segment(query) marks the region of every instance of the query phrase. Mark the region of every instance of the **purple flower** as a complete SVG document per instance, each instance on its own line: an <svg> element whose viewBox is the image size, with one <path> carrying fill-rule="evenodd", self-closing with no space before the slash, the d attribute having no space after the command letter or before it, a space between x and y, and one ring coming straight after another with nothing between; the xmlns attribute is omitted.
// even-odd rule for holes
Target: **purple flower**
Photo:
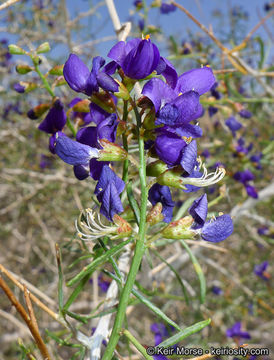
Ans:
<svg viewBox="0 0 274 360"><path fill-rule="evenodd" d="M156 69L160 59L160 54L158 49L156 45L151 42L149 38L143 40L135 38L131 40L126 43L123 41L118 42L110 51L107 56L114 60L115 60L117 64L121 66L126 76L127 76L133 79L141 79L146 77L152 73Z"/></svg>
<svg viewBox="0 0 274 360"><path fill-rule="evenodd" d="M269 280L269 275L266 271L267 268L269 264L268 261L265 261L262 263L254 266L254 273L258 276L264 280Z"/></svg>
<svg viewBox="0 0 274 360"><path fill-rule="evenodd" d="M99 86L103 88L104 90L113 92L117 92L119 87L117 83L106 73L99 69L105 64L105 60L100 56L93 58L93 66L90 72L88 68L76 54L70 54L69 58L65 63L63 72L65 79L70 87L75 91L84 93L89 96L94 92L99 92Z"/></svg>
<svg viewBox="0 0 274 360"><path fill-rule="evenodd" d="M256 188L253 186L249 184L245 184L245 188L248 196L249 196L256 199L257 197L258 199L258 194Z"/></svg>
<svg viewBox="0 0 274 360"><path fill-rule="evenodd" d="M248 332L242 331L241 330L241 322L236 322L233 326L226 331L226 336L234 338L234 337L246 339L250 339L251 338Z"/></svg>
<svg viewBox="0 0 274 360"><path fill-rule="evenodd" d="M255 179L255 178L254 174L249 170L247 169L243 171L239 171L234 174L234 179L244 184L247 183L247 182Z"/></svg>
<svg viewBox="0 0 274 360"><path fill-rule="evenodd" d="M208 206L207 197L206 193L195 200L191 206L188 211L189 213L193 218L195 222L192 226L193 229L198 229L203 227L207 216Z"/></svg>
<svg viewBox="0 0 274 360"><path fill-rule="evenodd" d="M239 111L239 115L243 118L244 118L248 119L252 117L253 114L249 111L245 109L243 109Z"/></svg>
<svg viewBox="0 0 274 360"><path fill-rule="evenodd" d="M175 203L172 200L171 194L170 190L168 186L163 186L156 183L150 189L148 198L150 202L151 202L153 206L157 204L156 203L160 202L163 206L162 211L163 216L164 214L164 220L162 221L169 223L172 219L172 214Z"/></svg>
<svg viewBox="0 0 274 360"><path fill-rule="evenodd" d="M160 12L163 14L169 14L170 12L174 12L176 9L175 5L172 4L162 3L160 8Z"/></svg>
<svg viewBox="0 0 274 360"><path fill-rule="evenodd" d="M260 235L267 235L269 232L269 228L266 226L262 227L257 229L257 233Z"/></svg>
<svg viewBox="0 0 274 360"><path fill-rule="evenodd" d="M211 117L217 113L218 112L218 108L211 106L209 106L208 111L210 117Z"/></svg>
<svg viewBox="0 0 274 360"><path fill-rule="evenodd" d="M159 345L163 340L169 336L169 334L168 330L164 324L160 323L153 323L150 328L151 330L154 334L154 338L155 346ZM161 355L156 355L152 357L156 360L167 360L167 358L165 356ZM174 328L172 327L169 328L171 329L169 330L174 331Z"/></svg>
<svg viewBox="0 0 274 360"><path fill-rule="evenodd" d="M214 294L218 296L223 294L223 291L220 287L213 285L211 289L211 290Z"/></svg>
<svg viewBox="0 0 274 360"><path fill-rule="evenodd" d="M97 197L98 201L102 203L101 206L100 211L108 220L112 221L113 215L120 213L124 210L119 196L124 189L125 185L124 181L119 178L108 165L104 165L99 180L97 184L94 192Z"/></svg>
<svg viewBox="0 0 274 360"><path fill-rule="evenodd" d="M87 165L92 158L98 158L98 149L89 146L73 140L66 136L57 136L55 144L55 153L65 162L71 165Z"/></svg>
<svg viewBox="0 0 274 360"><path fill-rule="evenodd" d="M62 130L66 123L66 114L64 110L63 105L60 100L56 100L53 106L48 112L45 118L40 124L38 128L40 130L50 134L53 134L57 132Z"/></svg>
<svg viewBox="0 0 274 360"><path fill-rule="evenodd" d="M148 97L152 102L155 108L156 116L156 124L163 124L175 127L185 125L201 116L203 112L203 109L199 102L199 96L210 90L215 80L214 76L210 68L205 67L200 69L194 69L182 74L178 79L176 87L174 89L160 79L155 78L148 81L143 88L142 94Z"/></svg>
<svg viewBox="0 0 274 360"><path fill-rule="evenodd" d="M242 124L235 119L235 117L229 117L225 122L226 125L231 131L234 138L236 134L236 130L237 131L242 128Z"/></svg>
<svg viewBox="0 0 274 360"><path fill-rule="evenodd" d="M106 279L101 273L98 278L98 284L102 291L106 293L110 285L111 280L106 280Z"/></svg>
<svg viewBox="0 0 274 360"><path fill-rule="evenodd" d="M201 236L204 240L216 243L224 240L232 234L233 230L233 223L231 218L229 215L225 214L218 217L214 220L213 221L211 220L206 222L201 230Z"/></svg>

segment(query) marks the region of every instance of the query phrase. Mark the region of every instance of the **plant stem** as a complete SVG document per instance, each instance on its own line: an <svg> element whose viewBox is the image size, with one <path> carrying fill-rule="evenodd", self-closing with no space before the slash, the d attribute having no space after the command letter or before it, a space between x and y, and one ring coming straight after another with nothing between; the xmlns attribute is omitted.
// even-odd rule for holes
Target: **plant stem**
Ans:
<svg viewBox="0 0 274 360"><path fill-rule="evenodd" d="M141 188L141 206L139 230L139 237L136 242L135 252L132 261L129 273L124 287L120 297L117 313L109 342L103 357L102 360L109 360L111 359L116 346L119 340L120 334L122 330L123 323L127 306L130 296L139 268L142 259L145 251L146 218L147 198L148 194L146 186L146 160L144 150L144 140L140 132L141 126L141 118L135 103L132 102L137 122L137 131L139 147L139 157L140 163L139 168L139 172Z"/></svg>
<svg viewBox="0 0 274 360"><path fill-rule="evenodd" d="M122 178L125 183L127 183L128 177L128 167L129 163L128 159L126 159L123 164L123 176ZM123 122L126 122L128 114L128 102L126 101L124 101L123 116ZM123 145L124 149L128 152L128 147L127 138L125 134L123 134L122 137L123 141Z"/></svg>
<svg viewBox="0 0 274 360"><path fill-rule="evenodd" d="M42 74L37 63L32 58L34 66L37 73L41 79L43 83L45 88L52 97L55 97L55 95L48 82L44 75Z"/></svg>

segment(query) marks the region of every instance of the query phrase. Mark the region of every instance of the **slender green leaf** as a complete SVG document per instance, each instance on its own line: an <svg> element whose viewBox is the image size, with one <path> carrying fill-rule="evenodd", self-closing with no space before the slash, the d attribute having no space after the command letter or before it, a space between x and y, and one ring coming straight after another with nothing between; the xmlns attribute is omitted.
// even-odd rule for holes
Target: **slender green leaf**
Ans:
<svg viewBox="0 0 274 360"><path fill-rule="evenodd" d="M66 303L63 307L62 311L64 311L65 312L71 305L80 293L85 285L89 280L90 278L90 274L89 274L83 278L80 282L78 286L74 289Z"/></svg>
<svg viewBox="0 0 274 360"><path fill-rule="evenodd" d="M127 338L136 348L144 357L145 359L150 360L154 360L152 359L154 358L147 354L146 350L136 338L127 330L123 330L123 333Z"/></svg>
<svg viewBox="0 0 274 360"><path fill-rule="evenodd" d="M143 296L140 292L135 289L132 289L132 294L136 297L144 304L149 308L163 320L174 327L178 330L180 331L181 330L179 326L165 314L156 306L149 300Z"/></svg>
<svg viewBox="0 0 274 360"><path fill-rule="evenodd" d="M203 303L204 303L206 294L206 282L205 277L203 273L202 269L197 259L189 247L184 240L180 239L181 244L183 245L189 255L194 267L196 273L198 277L200 284L200 302Z"/></svg>
<svg viewBox="0 0 274 360"><path fill-rule="evenodd" d="M91 275L96 268L103 263L107 261L110 256L113 256L119 253L123 248L126 245L133 239L129 237L129 239L117 245L109 250L99 257L97 258L88 265L84 267L80 273L79 273L67 283L67 286L71 286L83 279L86 275Z"/></svg>
<svg viewBox="0 0 274 360"><path fill-rule="evenodd" d="M206 326L210 324L211 320L210 317L209 319L199 322L183 330L169 338L159 344L158 347L169 347L177 343L191 335L201 330Z"/></svg>
<svg viewBox="0 0 274 360"><path fill-rule="evenodd" d="M259 69L262 69L264 64L265 58L264 42L263 41L258 35L254 40L255 40L259 43L260 51L260 60L258 65Z"/></svg>

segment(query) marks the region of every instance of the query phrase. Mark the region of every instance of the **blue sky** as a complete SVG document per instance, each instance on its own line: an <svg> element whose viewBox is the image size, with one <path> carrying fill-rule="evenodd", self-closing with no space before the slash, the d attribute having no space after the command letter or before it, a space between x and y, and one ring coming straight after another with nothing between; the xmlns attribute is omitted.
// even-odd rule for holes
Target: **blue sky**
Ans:
<svg viewBox="0 0 274 360"><path fill-rule="evenodd" d="M266 13L263 8L265 3L263 0L178 0L178 3L183 4L185 8L191 12L198 20L208 27L211 24L216 31L219 23L212 15L214 10L220 10L224 15L222 25L224 29L228 29L229 19L229 9L236 5L241 7L248 12L249 17L247 23L247 27L248 31L259 22L258 10L263 17ZM197 31L201 31L187 16L178 9L173 13L159 16L159 8L151 10L149 19L151 24L156 25L161 25L166 35L173 34L176 38L183 39L187 38L187 30ZM96 36L100 37L104 37L109 35L113 35L112 21L108 20L107 7L100 7L98 22L103 19L105 20L104 27L100 29ZM133 1L120 0L116 0L115 3L121 22L127 21L130 16L130 11L134 9ZM82 0L77 1L73 0L67 0L71 17L75 16L77 12L87 10L90 4L88 1ZM99 45L99 49L102 56L105 56L109 47L115 42L113 40ZM262 26L257 33L264 38L268 37ZM91 26L87 31L93 32L96 25L96 20ZM99 1L93 1L94 5ZM152 2L147 0L147 4ZM138 15L133 18L138 19Z"/></svg>

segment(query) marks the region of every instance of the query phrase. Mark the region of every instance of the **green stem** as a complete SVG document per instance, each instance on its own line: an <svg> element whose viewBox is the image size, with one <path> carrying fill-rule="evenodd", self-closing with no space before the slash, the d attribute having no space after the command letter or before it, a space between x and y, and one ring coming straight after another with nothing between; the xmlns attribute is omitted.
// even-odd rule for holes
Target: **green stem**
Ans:
<svg viewBox="0 0 274 360"><path fill-rule="evenodd" d="M129 163L128 159L126 159L123 164L123 176L122 178L125 183L127 183L128 177L128 167ZM128 102L126 101L124 101L123 116L123 122L125 122L127 121L128 113ZM124 149L128 152L128 148L127 137L124 133L122 136L123 141L123 145Z"/></svg>
<svg viewBox="0 0 274 360"><path fill-rule="evenodd" d="M110 339L102 360L109 360L111 359L116 346L119 340L120 334L122 330L123 323L127 306L130 296L139 268L142 259L145 251L146 218L147 199L148 195L146 184L146 161L144 149L144 140L140 133L141 123L141 118L135 103L132 102L137 122L137 131L139 147L139 159L140 161L139 172L141 188L141 206L139 230L139 237L136 242L135 252L132 261L129 273L124 287L119 300L119 304Z"/></svg>
<svg viewBox="0 0 274 360"><path fill-rule="evenodd" d="M43 83L45 88L52 97L55 97L55 95L48 82L44 75L42 74L39 68L39 66L33 58L32 58L35 69L37 73L41 79Z"/></svg>
<svg viewBox="0 0 274 360"><path fill-rule="evenodd" d="M153 357L149 356L146 351L146 350L139 342L128 330L124 329L122 333L122 334L126 336L127 338L136 348L144 357L145 359L149 360L153 360Z"/></svg>

